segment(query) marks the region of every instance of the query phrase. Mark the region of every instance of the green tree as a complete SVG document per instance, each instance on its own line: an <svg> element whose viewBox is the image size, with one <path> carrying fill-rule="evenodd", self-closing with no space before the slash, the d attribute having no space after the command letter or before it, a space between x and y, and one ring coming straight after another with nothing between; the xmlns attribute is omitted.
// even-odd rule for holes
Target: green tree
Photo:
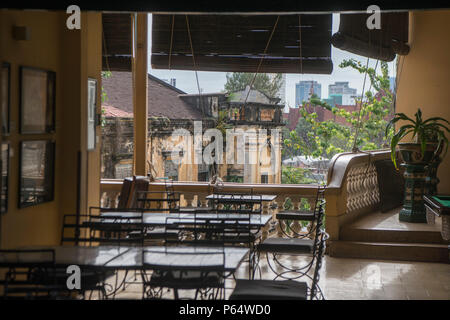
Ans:
<svg viewBox="0 0 450 320"><path fill-rule="evenodd" d="M282 184L308 184L315 183L315 180L307 177L307 176L310 171L307 169L288 166L282 166L282 176L281 181L282 179Z"/></svg>
<svg viewBox="0 0 450 320"><path fill-rule="evenodd" d="M317 157L321 156L330 158L337 153L351 151L354 147L361 150L371 150L386 147L393 132L385 137L385 129L390 117L393 113L393 95L390 90L389 73L387 62L380 62L381 73L377 73L375 69L364 65L353 59L342 61L339 67L344 68L350 67L365 75L366 71L370 82L369 89L364 93L363 100L355 99L359 110L351 112L341 108L331 106L314 95L310 99L310 105L316 108L325 108L338 117L344 118L347 124L342 124L333 120L317 121L317 113L302 107L300 111L304 120L311 125L307 130L305 139L305 132L293 130L288 137L283 141L286 146L303 154ZM377 94L372 93L372 87Z"/></svg>
<svg viewBox="0 0 450 320"><path fill-rule="evenodd" d="M264 93L270 97L275 97L277 93L281 87L282 83L282 74L275 74L275 76L271 78L269 74L262 73L258 73L253 84L252 88L260 91ZM247 87L246 86L251 84L255 74L253 73L238 72L236 73L227 73L226 77L227 81L225 85L225 90L228 92L233 92L243 90Z"/></svg>

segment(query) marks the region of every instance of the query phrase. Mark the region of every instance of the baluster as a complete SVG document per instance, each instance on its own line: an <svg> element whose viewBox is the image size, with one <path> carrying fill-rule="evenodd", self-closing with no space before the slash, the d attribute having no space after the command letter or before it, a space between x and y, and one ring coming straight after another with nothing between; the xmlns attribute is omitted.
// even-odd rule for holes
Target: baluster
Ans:
<svg viewBox="0 0 450 320"><path fill-rule="evenodd" d="M198 194L198 201L197 203L201 206L199 207L206 208L208 207L208 200L206 199L207 193L200 193L202 194Z"/></svg>
<svg viewBox="0 0 450 320"><path fill-rule="evenodd" d="M185 193L183 196L185 203L186 201L185 207L189 207L189 208L193 207L193 202L195 194L189 193Z"/></svg>
<svg viewBox="0 0 450 320"><path fill-rule="evenodd" d="M277 205L277 210L275 211L279 212L283 210L284 210L284 204L286 200L287 197L285 196L278 196L277 199L279 200L275 200L275 201ZM276 225L277 235L278 237L282 237L283 235L282 227L283 228L285 228L286 227L284 221L282 220L278 220Z"/></svg>
<svg viewBox="0 0 450 320"><path fill-rule="evenodd" d="M109 202L108 207L112 208L116 208L118 204L119 200L118 200L120 193L116 192L112 192L110 193L109 194Z"/></svg>
<svg viewBox="0 0 450 320"><path fill-rule="evenodd" d="M292 196L289 197L291 198L293 205L293 210L297 210L295 211L301 210L301 197L292 195ZM292 230L294 233L298 233L301 232L302 227L299 221L297 220L295 220L291 225Z"/></svg>
<svg viewBox="0 0 450 320"><path fill-rule="evenodd" d="M262 214L266 215L269 214L269 202L265 201L263 202L262 203ZM263 228L262 233L262 240L264 240L268 237L269 231L269 225L267 225Z"/></svg>

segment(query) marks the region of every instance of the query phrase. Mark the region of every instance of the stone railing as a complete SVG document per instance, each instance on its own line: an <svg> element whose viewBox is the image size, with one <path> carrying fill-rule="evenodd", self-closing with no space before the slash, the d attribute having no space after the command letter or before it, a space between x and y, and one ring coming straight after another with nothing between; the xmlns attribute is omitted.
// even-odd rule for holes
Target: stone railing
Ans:
<svg viewBox="0 0 450 320"><path fill-rule="evenodd" d="M331 240L339 240L339 231L342 226L351 222L360 216L374 211L379 209L380 199L377 175L374 161L385 159L390 159L390 150L378 150L358 153L342 153L334 156L329 165L326 195L326 228Z"/></svg>
<svg viewBox="0 0 450 320"><path fill-rule="evenodd" d="M349 223L359 216L378 209L380 200L379 196L377 175L373 161L390 158L389 150L381 150L361 153L342 153L335 156L330 162L327 179L328 183L326 193L326 229L333 241L339 239L339 230L345 224ZM317 193L317 185L262 184L250 184L225 182L220 188L220 192L238 192L252 188L255 194L272 194L278 197L270 203L263 202L263 214L273 214L272 224L264 230L263 237L275 234L282 235L281 229L287 226L278 223L275 216L279 209L291 202L291 209L313 208ZM180 205L190 207L207 207L206 196L214 192L214 188L208 182L173 182L174 190L182 194ZM101 184L101 206L116 207L123 180L114 180L102 179ZM161 182L152 182L149 188L153 191L165 191L165 184ZM297 221L290 226L290 230L298 231L303 228Z"/></svg>
<svg viewBox="0 0 450 320"><path fill-rule="evenodd" d="M216 189L207 182L173 182L174 192L180 192L181 196L181 205L187 207L206 207L209 201L204 198L215 191L224 192L238 192L248 191L251 187L253 194L260 194L277 195L276 199L271 202L263 202L262 211L263 214L271 214L273 217L271 224L263 232L263 239L272 234L282 234L281 228L286 227L277 223L275 216L279 209L289 204L291 209L314 208L317 192L317 185L262 184L254 184L234 183L226 182ZM101 182L101 206L108 207L116 207L122 184L122 180L103 179ZM157 191L165 191L165 186L164 182L151 182L148 190ZM301 230L302 226L297 222L293 222L289 229L297 232Z"/></svg>

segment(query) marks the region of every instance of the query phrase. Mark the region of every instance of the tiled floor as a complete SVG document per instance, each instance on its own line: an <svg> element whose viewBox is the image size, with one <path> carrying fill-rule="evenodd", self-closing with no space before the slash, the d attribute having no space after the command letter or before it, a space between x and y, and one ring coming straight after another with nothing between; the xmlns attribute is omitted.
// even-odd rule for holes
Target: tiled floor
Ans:
<svg viewBox="0 0 450 320"><path fill-rule="evenodd" d="M321 271L320 286L327 300L371 300L375 299L394 300L415 300L419 299L450 300L450 264L396 261L382 261L362 259L334 258L325 256ZM116 296L117 298L134 299L142 299L142 287L138 284L128 285L125 291L120 291ZM267 265L266 260L263 256L260 263L263 279L270 279L274 276ZM236 278L247 278L247 270L244 263L236 274ZM226 297L230 295L235 281L230 279L226 284ZM296 259L290 258L285 260L292 263L301 261L300 257ZM172 292L167 292L165 296L172 298Z"/></svg>

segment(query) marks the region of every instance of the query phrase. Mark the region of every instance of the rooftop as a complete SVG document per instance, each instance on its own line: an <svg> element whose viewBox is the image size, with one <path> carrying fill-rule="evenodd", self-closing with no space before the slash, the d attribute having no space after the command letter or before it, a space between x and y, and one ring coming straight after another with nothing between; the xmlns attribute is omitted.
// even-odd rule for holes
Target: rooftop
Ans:
<svg viewBox="0 0 450 320"><path fill-rule="evenodd" d="M178 97L187 93L149 74L148 75L148 117L166 117L170 119L202 119L202 114L197 110ZM110 77L102 79L103 88L107 96L107 100L101 104L110 116L113 116L121 110L123 114L127 114L132 118L133 110L132 73L125 71L112 71Z"/></svg>

